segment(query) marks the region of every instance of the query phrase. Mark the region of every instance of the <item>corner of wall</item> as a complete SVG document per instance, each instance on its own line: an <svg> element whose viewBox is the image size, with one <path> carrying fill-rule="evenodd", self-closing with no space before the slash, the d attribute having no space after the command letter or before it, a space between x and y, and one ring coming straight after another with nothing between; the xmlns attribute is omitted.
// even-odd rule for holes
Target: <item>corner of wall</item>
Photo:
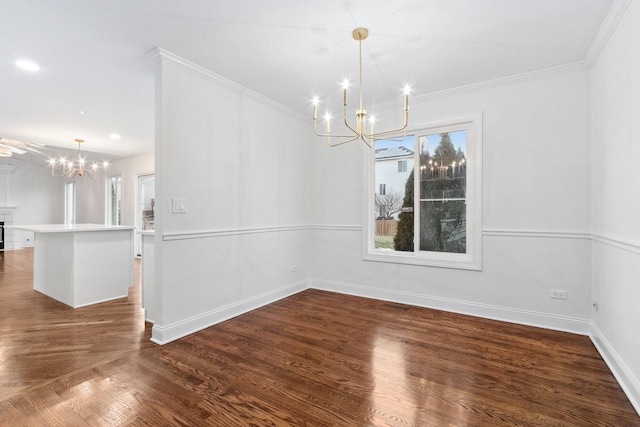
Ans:
<svg viewBox="0 0 640 427"><path fill-rule="evenodd" d="M640 380L634 376L632 372L625 363L598 328L592 321L590 336L591 340L598 351L618 382L629 399L635 410L640 416Z"/></svg>

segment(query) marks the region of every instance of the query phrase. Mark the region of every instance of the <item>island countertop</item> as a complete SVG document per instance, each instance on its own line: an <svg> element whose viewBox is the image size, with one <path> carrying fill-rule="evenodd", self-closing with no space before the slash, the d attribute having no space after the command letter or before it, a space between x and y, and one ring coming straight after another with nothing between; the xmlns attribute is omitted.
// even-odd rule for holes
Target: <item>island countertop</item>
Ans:
<svg viewBox="0 0 640 427"><path fill-rule="evenodd" d="M39 225L17 225L7 226L14 229L42 233L54 233L75 232L98 231L125 230L135 229L135 226L112 226L101 224L41 224Z"/></svg>
<svg viewBox="0 0 640 427"><path fill-rule="evenodd" d="M134 284L134 226L107 226L103 224L41 224L39 225L14 225L13 228L34 233L34 246L33 289L74 308L127 297L129 288Z"/></svg>

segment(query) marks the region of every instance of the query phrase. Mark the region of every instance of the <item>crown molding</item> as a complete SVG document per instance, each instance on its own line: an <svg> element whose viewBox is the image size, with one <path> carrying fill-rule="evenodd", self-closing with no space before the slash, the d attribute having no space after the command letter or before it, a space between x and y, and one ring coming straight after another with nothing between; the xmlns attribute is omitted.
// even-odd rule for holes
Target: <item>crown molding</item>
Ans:
<svg viewBox="0 0 640 427"><path fill-rule="evenodd" d="M159 63L169 63L182 67L198 76L206 79L218 85L234 92L241 96L245 96L255 101L271 107L297 119L307 120L308 118L299 112L259 93L247 88L236 82L218 74L160 47L156 47L150 51L147 55L152 61Z"/></svg>
<svg viewBox="0 0 640 427"><path fill-rule="evenodd" d="M576 62L529 72L507 76L490 80L437 91L412 97L412 102L424 102L442 98L476 92L500 87L510 84L518 83L564 73L590 70L597 60L610 38L631 1L632 0L614 0L614 1L591 45L584 59ZM381 110L389 110L400 105L400 101L392 101L390 102L376 105Z"/></svg>
<svg viewBox="0 0 640 427"><path fill-rule="evenodd" d="M594 65L612 35L632 0L614 0L593 41L586 55L581 61L524 73L512 75L485 81L419 95L412 98L412 102L425 102L431 100L496 88L509 84L513 84L559 74L588 70ZM226 88L281 111L286 114L301 120L308 120L307 116L274 100L249 89L233 81L157 46L148 53L149 58L160 63L167 61L181 66ZM390 101L390 102L378 104L377 108L384 111L392 109L400 105L402 101Z"/></svg>
<svg viewBox="0 0 640 427"><path fill-rule="evenodd" d="M613 4L610 9L593 41L587 54L584 60L585 64L590 68L594 65L597 60L604 49L631 1L632 0L614 0Z"/></svg>
<svg viewBox="0 0 640 427"><path fill-rule="evenodd" d="M572 63L514 75L502 77L495 79L466 85L425 94L413 97L413 102L424 102L456 95L461 95L491 89L502 87L506 85L523 82L560 74L587 70L588 67L585 61L580 61Z"/></svg>

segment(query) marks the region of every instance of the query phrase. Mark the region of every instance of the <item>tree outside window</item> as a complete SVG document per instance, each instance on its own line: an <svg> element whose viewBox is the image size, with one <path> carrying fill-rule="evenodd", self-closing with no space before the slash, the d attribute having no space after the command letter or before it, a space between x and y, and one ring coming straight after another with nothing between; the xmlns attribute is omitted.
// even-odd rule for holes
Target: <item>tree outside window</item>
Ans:
<svg viewBox="0 0 640 427"><path fill-rule="evenodd" d="M412 173L406 183L403 207L410 208L401 213L397 233L394 239L394 249L398 251L415 251L414 232L415 221L414 212L419 210L419 251L466 253L466 131L459 131L454 133L457 144L457 149L452 140L451 133L445 132L440 134L420 136L419 171L418 181L419 185L419 205L415 206L414 198L415 172ZM427 148L435 146L432 156Z"/></svg>

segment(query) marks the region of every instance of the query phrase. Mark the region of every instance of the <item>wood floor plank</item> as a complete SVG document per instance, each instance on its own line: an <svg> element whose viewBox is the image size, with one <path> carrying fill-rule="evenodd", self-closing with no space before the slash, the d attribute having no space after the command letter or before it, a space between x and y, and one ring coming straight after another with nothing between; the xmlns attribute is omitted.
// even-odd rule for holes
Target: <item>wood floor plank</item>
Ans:
<svg viewBox="0 0 640 427"><path fill-rule="evenodd" d="M130 290L129 297L75 310L32 290L32 250L6 251L0 255L0 375L0 426L111 425L146 426L492 426L640 426L640 419L588 337L477 318L393 303L313 290L303 292L163 346L150 343L151 325L144 323L139 282Z"/></svg>

